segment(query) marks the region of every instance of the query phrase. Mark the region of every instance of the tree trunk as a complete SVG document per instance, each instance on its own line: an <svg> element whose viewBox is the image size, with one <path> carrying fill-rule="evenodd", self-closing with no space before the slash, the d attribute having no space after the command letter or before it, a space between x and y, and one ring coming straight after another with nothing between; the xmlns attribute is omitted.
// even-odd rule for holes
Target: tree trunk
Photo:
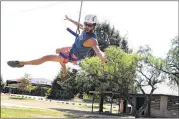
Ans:
<svg viewBox="0 0 179 119"><path fill-rule="evenodd" d="M148 105L148 111L147 116L149 116L150 118L151 114L151 109L150 111L151 105L151 100Z"/></svg>
<svg viewBox="0 0 179 119"><path fill-rule="evenodd" d="M133 111L134 116L135 114L135 118L140 118L142 114L142 112L146 109L148 104L149 104L150 100L151 99L146 99L144 102L144 103L139 109L138 111L134 105L132 105ZM129 103L132 103L130 100Z"/></svg>
<svg viewBox="0 0 179 119"><path fill-rule="evenodd" d="M134 109L135 114L135 118L140 118L142 114L142 112L145 110L142 108L138 109L140 110Z"/></svg>
<svg viewBox="0 0 179 119"><path fill-rule="evenodd" d="M140 116L139 112L135 107L134 110L135 118L140 118Z"/></svg>
<svg viewBox="0 0 179 119"><path fill-rule="evenodd" d="M177 85L178 89L178 97L179 95L179 85Z"/></svg>
<svg viewBox="0 0 179 119"><path fill-rule="evenodd" d="M144 108L140 108L138 112L139 112L139 113L140 118L143 112L146 108L145 106Z"/></svg>
<svg viewBox="0 0 179 119"><path fill-rule="evenodd" d="M104 94L102 94L101 93L100 98L99 111L99 112L103 112L103 106L104 98Z"/></svg>
<svg viewBox="0 0 179 119"><path fill-rule="evenodd" d="M118 109L118 113L120 113L120 97L118 100L118 105L119 103L118 107L119 105Z"/></svg>

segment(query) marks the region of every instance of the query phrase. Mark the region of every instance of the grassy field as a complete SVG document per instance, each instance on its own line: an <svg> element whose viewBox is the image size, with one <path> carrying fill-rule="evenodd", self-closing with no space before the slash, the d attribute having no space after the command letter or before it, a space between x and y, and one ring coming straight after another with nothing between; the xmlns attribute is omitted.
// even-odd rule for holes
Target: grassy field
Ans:
<svg viewBox="0 0 179 119"><path fill-rule="evenodd" d="M3 107L5 106L1 107L1 117L4 118L72 118L76 117L77 118L78 116L72 114L60 112L59 111L55 111L46 109L42 109L30 108L25 108L9 107Z"/></svg>
<svg viewBox="0 0 179 119"><path fill-rule="evenodd" d="M90 112L91 110L91 102L76 101L72 100L70 101L71 103L61 103L53 102L38 100L31 98L25 98L25 96L21 97L22 96L18 96L12 95L2 94L1 97L1 102L5 105L2 105L1 110L1 117L4 118L74 118L85 117L83 113L85 112L79 112L78 114L78 111L86 111ZM104 104L104 112L106 111L110 111L110 104L108 103L109 104ZM98 103L94 103L94 110L92 111L98 111L99 107L98 108L99 104ZM114 107L116 108L112 108L112 112L115 113L117 113L118 108ZM76 104L74 105L70 104L73 102ZM80 105L77 103L81 102L81 104Z"/></svg>
<svg viewBox="0 0 179 119"><path fill-rule="evenodd" d="M4 118L75 118L73 117L77 118L80 117L74 114L63 112L47 109L35 108L27 108L21 107L5 106L1 106L1 117ZM37 101L31 98L27 98L15 96L5 95L1 95L1 101L6 100L20 100L18 101L22 100L26 102L28 102Z"/></svg>

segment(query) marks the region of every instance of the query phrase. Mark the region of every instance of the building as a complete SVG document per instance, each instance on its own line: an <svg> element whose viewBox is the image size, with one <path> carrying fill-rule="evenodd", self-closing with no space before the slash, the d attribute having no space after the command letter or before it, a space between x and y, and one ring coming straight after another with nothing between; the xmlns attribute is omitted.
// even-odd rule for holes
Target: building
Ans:
<svg viewBox="0 0 179 119"><path fill-rule="evenodd" d="M142 112L142 116L152 117L156 117L160 118L164 117L165 118L178 118L179 116L179 96L174 95L160 94L153 94L152 97L153 97L151 102L147 105L146 109ZM141 94L129 94L129 96L137 110L144 104L145 99L145 95ZM130 106L130 105L127 100L121 100L116 102L120 102L119 104L120 109L120 113L129 113L127 114L134 112L134 108ZM120 93L109 91L107 92L102 92L105 94L109 94L114 96L115 94L116 99L112 98L111 96L112 101L109 102L115 102L113 101L115 100L119 100L119 95ZM89 92L92 94L97 95L101 94L100 92L92 91ZM149 94L146 94L148 99L149 95ZM121 104L122 101L123 104ZM93 105L93 101L92 104ZM111 104L112 107L112 103ZM91 107L93 108L93 106Z"/></svg>
<svg viewBox="0 0 179 119"><path fill-rule="evenodd" d="M171 95L157 94L153 94L153 98L151 102L152 103L149 103L146 109L142 114L145 115L149 115L151 117L160 117L171 118L175 118L179 117L179 96ZM144 101L144 95L142 94L138 94L134 96L132 96L132 98L133 102L137 109L138 109L143 105Z"/></svg>
<svg viewBox="0 0 179 119"><path fill-rule="evenodd" d="M52 85L52 81L42 78L33 78L28 81L30 81L32 85L38 85L51 86ZM20 81L19 83L17 79L9 79L7 80L6 81L6 85L11 84L20 83Z"/></svg>
<svg viewBox="0 0 179 119"><path fill-rule="evenodd" d="M4 91L4 93L10 93L15 94L20 93L20 90L18 88L11 86L8 85L10 84L14 84L21 83L17 81L19 80L15 79L9 79L7 80L6 81L6 85ZM52 83L52 81L42 78L32 78L30 81L33 86L38 86L47 87L51 87Z"/></svg>

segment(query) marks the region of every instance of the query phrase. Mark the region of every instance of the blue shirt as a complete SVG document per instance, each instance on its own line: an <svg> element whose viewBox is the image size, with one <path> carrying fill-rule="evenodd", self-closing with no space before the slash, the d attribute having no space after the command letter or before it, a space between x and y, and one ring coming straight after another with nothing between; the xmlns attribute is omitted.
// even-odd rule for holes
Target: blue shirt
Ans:
<svg viewBox="0 0 179 119"><path fill-rule="evenodd" d="M76 38L76 39L74 43L70 52L70 56L71 55L73 54L79 58L77 59L81 59L85 58L88 53L92 48L93 47L87 47L83 46L83 43L87 40L91 38L92 38L96 39L97 37L95 33L88 33L84 31Z"/></svg>

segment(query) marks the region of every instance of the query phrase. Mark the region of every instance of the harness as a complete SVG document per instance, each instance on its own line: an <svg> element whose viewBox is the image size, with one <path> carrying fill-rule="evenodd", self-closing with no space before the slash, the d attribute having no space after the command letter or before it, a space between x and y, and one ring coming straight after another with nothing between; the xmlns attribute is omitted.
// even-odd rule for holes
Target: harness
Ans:
<svg viewBox="0 0 179 119"><path fill-rule="evenodd" d="M70 61L68 62L73 61L78 61L82 58L72 58L73 53L72 52L73 49L71 49L69 53L69 56L67 56L61 52L58 54L61 56L65 59L68 59ZM76 31L76 33L69 28L66 29L67 31L76 37L75 40L76 40L80 33L79 24L78 25ZM81 1L80 10L79 14L78 23L80 23L81 14L82 6L83 1ZM78 32L78 33L77 34L77 32Z"/></svg>
<svg viewBox="0 0 179 119"><path fill-rule="evenodd" d="M65 59L69 59L69 61L79 61L81 59L79 58L74 58L70 57L70 53L69 56L67 56L61 52L58 54Z"/></svg>
<svg viewBox="0 0 179 119"><path fill-rule="evenodd" d="M73 61L79 61L81 59L79 58L72 58L72 53L73 55L72 50L72 48L69 53L69 56L67 56L61 52L58 54L65 59L68 59L70 61L68 62ZM78 34L74 32L74 31L69 28L66 29L66 30L77 38L78 36Z"/></svg>
<svg viewBox="0 0 179 119"><path fill-rule="evenodd" d="M92 34L87 34L83 32L81 35L83 35L78 37L77 38L70 51L68 55L68 56L62 52L59 53L59 55L65 59L68 59L70 61L77 61L85 58L89 52L89 50L92 48L88 48L83 46L81 48L81 46L85 40L86 41L89 37L96 37L96 35L94 34L90 35ZM78 36L76 33L69 28L67 28L67 31L71 33L72 35L77 36ZM77 56L77 58L72 58L73 55ZM79 40L82 38L84 40Z"/></svg>

